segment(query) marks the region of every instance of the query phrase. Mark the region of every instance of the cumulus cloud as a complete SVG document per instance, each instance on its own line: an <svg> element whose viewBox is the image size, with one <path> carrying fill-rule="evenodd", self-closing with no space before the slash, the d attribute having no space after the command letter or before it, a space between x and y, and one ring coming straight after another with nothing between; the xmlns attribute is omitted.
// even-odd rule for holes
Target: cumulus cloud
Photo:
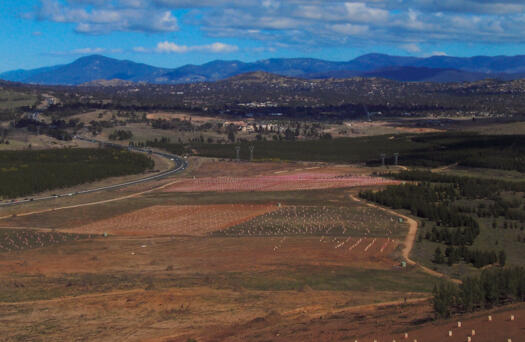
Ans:
<svg viewBox="0 0 525 342"><path fill-rule="evenodd" d="M324 46L376 44L388 44L402 48L409 52L418 53L415 42L426 45L444 42L480 42L524 43L525 37L522 32L525 22L525 2L521 0L300 0L40 0L40 6L34 15L37 19L76 24L76 32L88 34L102 34L114 31L133 31L153 33L173 32L179 30L179 25L196 26L209 37L227 37L284 43L290 46ZM192 48L177 46L173 52Z"/></svg>
<svg viewBox="0 0 525 342"><path fill-rule="evenodd" d="M110 1L88 0L70 0L66 4L62 3L57 0L41 0L41 5L34 15L37 19L65 23L72 23L76 24L76 31L80 33L91 34L103 34L115 31L163 32L171 32L179 30L177 20L169 10L153 8L154 7L141 7L145 4L139 0L134 1L130 0L122 0L117 3Z"/></svg>
<svg viewBox="0 0 525 342"><path fill-rule="evenodd" d="M419 44L412 43L409 43L401 45L401 48L406 51L412 53L419 53L421 52L421 48L417 45Z"/></svg>
<svg viewBox="0 0 525 342"><path fill-rule="evenodd" d="M158 43L154 49L150 49L143 47L137 47L133 48L133 52L146 53L180 53L197 52L220 53L231 53L239 50L238 46L217 42L211 44L190 46L186 45L180 45L173 42L168 41L164 41Z"/></svg>

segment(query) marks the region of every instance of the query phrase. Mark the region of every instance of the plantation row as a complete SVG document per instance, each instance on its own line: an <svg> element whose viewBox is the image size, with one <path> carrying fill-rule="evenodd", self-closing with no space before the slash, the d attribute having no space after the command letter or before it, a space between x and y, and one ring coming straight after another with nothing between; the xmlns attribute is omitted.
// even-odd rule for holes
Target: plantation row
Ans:
<svg viewBox="0 0 525 342"><path fill-rule="evenodd" d="M110 177L141 173L154 166L153 160L144 155L123 150L107 149L52 149L54 150L31 151L0 151L0 197L7 198L13 198L49 190L66 187L99 180Z"/></svg>
<svg viewBox="0 0 525 342"><path fill-rule="evenodd" d="M41 232L30 230L6 229L0 229L0 251L3 252L17 251L21 250L47 247L72 241L76 241L84 239L89 239L93 237L89 235L69 234L53 232Z"/></svg>
<svg viewBox="0 0 525 342"><path fill-rule="evenodd" d="M507 304L513 302L521 302L525 301L525 268L521 267L513 268L493 268L485 270L478 276L465 278L460 285L443 281L436 285L433 291L433 304L435 312L438 317L450 317L453 313L468 312L486 308L490 308L496 305Z"/></svg>
<svg viewBox="0 0 525 342"><path fill-rule="evenodd" d="M397 217L369 208L360 208L330 207L326 206L317 207L287 206L257 217L247 222L213 233L215 236L304 236L308 235L321 236L372 236L383 237L402 236L404 229L402 224Z"/></svg>

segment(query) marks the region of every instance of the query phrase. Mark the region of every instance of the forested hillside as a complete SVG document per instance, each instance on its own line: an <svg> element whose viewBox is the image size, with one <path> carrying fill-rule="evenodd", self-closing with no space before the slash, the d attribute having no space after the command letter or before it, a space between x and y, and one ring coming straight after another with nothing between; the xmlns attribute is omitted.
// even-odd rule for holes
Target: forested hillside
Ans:
<svg viewBox="0 0 525 342"><path fill-rule="evenodd" d="M154 166L153 160L144 155L123 150L109 149L55 149L53 150L27 151L0 151L0 197L7 198L12 198L54 189L67 187L111 177L140 173Z"/></svg>

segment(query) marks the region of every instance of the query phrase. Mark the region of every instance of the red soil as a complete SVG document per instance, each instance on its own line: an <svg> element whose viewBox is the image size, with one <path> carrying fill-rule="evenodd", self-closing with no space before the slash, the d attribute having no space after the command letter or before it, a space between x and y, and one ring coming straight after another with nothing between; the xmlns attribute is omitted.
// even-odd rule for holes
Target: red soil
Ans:
<svg viewBox="0 0 525 342"><path fill-rule="evenodd" d="M135 211L68 230L74 232L99 234L105 232L109 234L124 235L202 235L248 221L255 217L279 208L273 205L243 205L221 204L219 205L187 205L165 206L155 206Z"/></svg>
<svg viewBox="0 0 525 342"><path fill-rule="evenodd" d="M167 192L195 192L216 191L220 192L251 191L278 191L301 190L322 189L385 185L399 183L395 181L382 178L365 176L347 176L330 173L306 172L292 174L249 177L208 177L182 180L164 189Z"/></svg>

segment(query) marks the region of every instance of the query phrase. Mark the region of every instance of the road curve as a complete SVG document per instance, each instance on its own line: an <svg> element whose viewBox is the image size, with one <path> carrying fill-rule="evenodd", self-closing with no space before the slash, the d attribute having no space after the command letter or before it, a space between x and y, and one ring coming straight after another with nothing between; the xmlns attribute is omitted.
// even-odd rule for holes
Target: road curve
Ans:
<svg viewBox="0 0 525 342"><path fill-rule="evenodd" d="M402 256L409 265L414 265L420 268L426 273L436 277L443 278L447 278L456 283L460 283L458 279L451 278L444 274L433 270L427 267L416 262L410 258L410 254L413 248L417 233L418 229L418 225L417 221L407 216L393 210L371 203L367 201L363 201L355 196L350 194L350 198L355 201L363 203L370 207L376 208L386 212L393 215L398 216L404 219L409 225L409 230L403 244Z"/></svg>
<svg viewBox="0 0 525 342"><path fill-rule="evenodd" d="M113 185L94 188L90 189L67 193L41 197L33 197L29 199L20 200L16 201L12 200L8 200L9 202L0 203L0 207L4 207L37 201L42 201L49 200L61 197L67 197L90 193L119 188L147 182L154 180L163 178L167 176L179 173L183 171L187 168L188 164L186 160L178 156L166 153L153 151L149 149L134 147L127 147L117 144L100 141L92 139L75 136L74 138L78 140L94 143L117 148L124 148L133 151L157 155L175 162L175 167L167 171L158 174L135 180Z"/></svg>

